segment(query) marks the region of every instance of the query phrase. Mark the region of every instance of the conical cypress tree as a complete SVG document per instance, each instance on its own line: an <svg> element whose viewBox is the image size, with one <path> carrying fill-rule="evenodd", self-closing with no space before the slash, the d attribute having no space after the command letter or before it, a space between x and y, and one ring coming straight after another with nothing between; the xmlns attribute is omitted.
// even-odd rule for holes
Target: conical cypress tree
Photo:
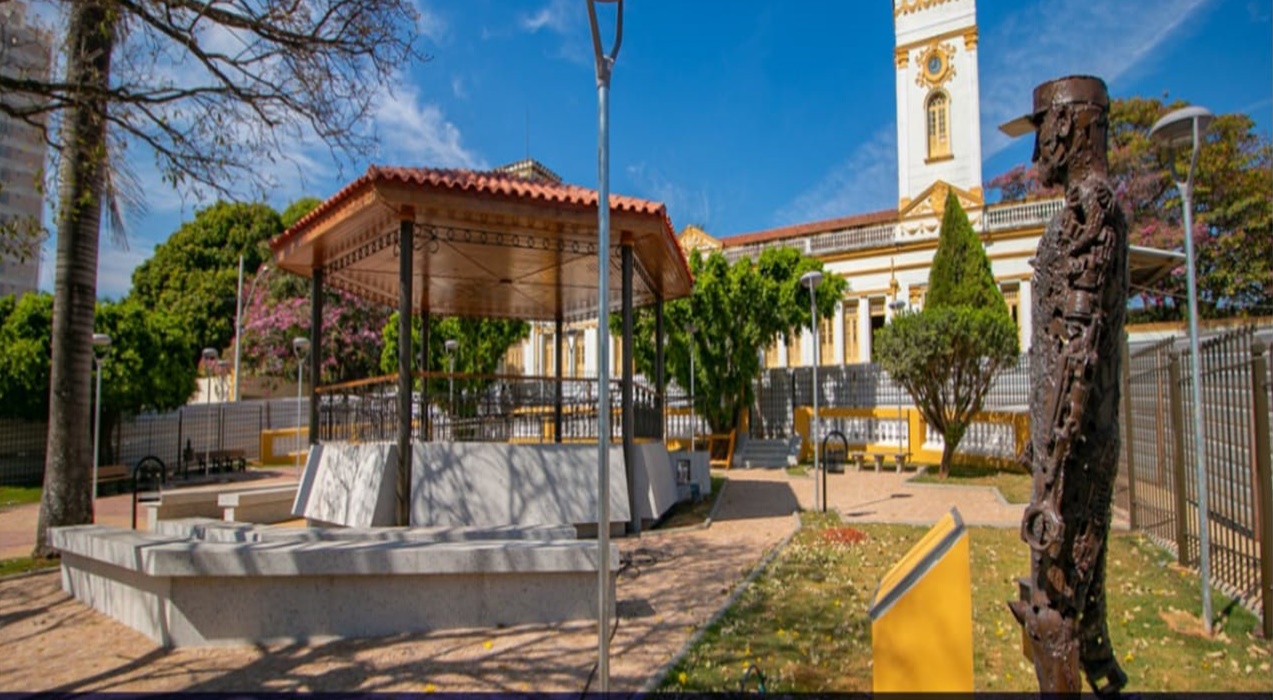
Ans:
<svg viewBox="0 0 1273 700"><path fill-rule="evenodd" d="M1008 311L1002 295L994 281L987 255L957 197L953 192L948 195L943 218L938 246L931 269L925 304L926 308L967 307L1000 311L1006 315Z"/></svg>

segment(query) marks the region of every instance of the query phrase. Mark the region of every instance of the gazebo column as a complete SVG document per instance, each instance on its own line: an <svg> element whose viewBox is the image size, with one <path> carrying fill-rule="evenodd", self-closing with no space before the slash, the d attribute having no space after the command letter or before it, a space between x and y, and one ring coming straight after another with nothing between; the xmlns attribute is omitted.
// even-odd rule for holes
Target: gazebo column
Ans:
<svg viewBox="0 0 1273 700"><path fill-rule="evenodd" d="M397 524L402 526L408 525L410 520L410 489L412 458L411 432L412 370L411 326L412 308L414 238L414 207L403 206L400 213L399 253L398 366L398 424L397 443L399 460L396 487L397 504L396 515Z"/></svg>
<svg viewBox="0 0 1273 700"><path fill-rule="evenodd" d="M311 317L310 321L311 348L309 353L310 375L308 437L310 446L319 442L320 403L316 390L321 376L323 337L322 319L323 309L323 294L324 274L322 268L316 267L312 270L311 285Z"/></svg>
<svg viewBox="0 0 1273 700"><path fill-rule="evenodd" d="M563 400L563 319L560 313L555 320L555 333L553 342L555 374L556 379L554 403L554 443L562 443Z"/></svg>
<svg viewBox="0 0 1273 700"><path fill-rule="evenodd" d="M421 424L420 440L424 442L432 442L432 427L430 405L431 400L427 374L431 366L430 349L431 336L430 329L430 313L428 309L428 282L427 277L423 282L424 292L422 290L419 316L422 328L422 346L420 352L419 361L423 374L420 406Z"/></svg>
<svg viewBox="0 0 1273 700"><path fill-rule="evenodd" d="M634 263L632 242L625 236L621 246L622 284L622 379L621 394L622 436L626 478L631 519L630 524L630 534L639 534L641 529L641 518L637 505L640 501L637 497L634 473L635 454L633 438L635 428L633 398L633 283Z"/></svg>
<svg viewBox="0 0 1273 700"><path fill-rule="evenodd" d="M665 328L664 305L663 300L660 296L656 298L654 310L655 322L655 406L658 417L659 417L656 436L660 440L664 440L665 436L666 417L664 412L666 388L665 381L666 376L664 348L665 338Z"/></svg>

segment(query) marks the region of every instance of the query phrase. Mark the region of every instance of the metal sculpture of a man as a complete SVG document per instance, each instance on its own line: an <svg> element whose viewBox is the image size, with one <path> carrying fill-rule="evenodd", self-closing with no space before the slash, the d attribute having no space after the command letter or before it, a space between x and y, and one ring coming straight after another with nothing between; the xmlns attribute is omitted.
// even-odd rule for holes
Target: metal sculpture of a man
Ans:
<svg viewBox="0 0 1273 700"><path fill-rule="evenodd" d="M1013 614L1023 626L1042 692L1081 692L1080 667L1094 691L1101 695L1117 695L1127 680L1111 649L1106 620L1104 580L1112 495L1119 457L1119 380L1127 288L1127 226L1108 179L1107 144L1109 98L1104 81L1090 77L1068 77L1044 83L1034 90L1034 112L1002 128L1012 136L1037 131L1034 161L1043 186L1064 186L1065 205L1047 226L1034 259L1034 329L1030 353L1030 440L1025 457L1033 473L1032 499L1024 514L1021 535L1031 550L1031 575L1022 582L1021 599L1009 603Z"/></svg>

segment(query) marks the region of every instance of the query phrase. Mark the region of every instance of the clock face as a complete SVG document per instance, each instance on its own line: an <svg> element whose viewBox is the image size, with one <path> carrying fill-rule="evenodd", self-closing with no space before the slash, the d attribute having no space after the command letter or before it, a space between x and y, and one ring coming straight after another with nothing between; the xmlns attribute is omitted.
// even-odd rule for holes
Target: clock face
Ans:
<svg viewBox="0 0 1273 700"><path fill-rule="evenodd" d="M942 57L934 54L929 57L927 63L927 72L934 77L941 73L943 65Z"/></svg>

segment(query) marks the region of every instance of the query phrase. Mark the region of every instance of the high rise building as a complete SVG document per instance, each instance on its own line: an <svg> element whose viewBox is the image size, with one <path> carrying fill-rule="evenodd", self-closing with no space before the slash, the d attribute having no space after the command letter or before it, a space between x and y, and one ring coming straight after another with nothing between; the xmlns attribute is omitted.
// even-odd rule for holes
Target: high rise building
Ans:
<svg viewBox="0 0 1273 700"><path fill-rule="evenodd" d="M47 149L41 129L0 113L0 221L27 224L40 222L44 202L40 187L43 178ZM50 72L52 37L48 32L27 22L25 3L20 0L11 0L0 5L0 73L10 77L28 77L46 81ZM0 296L25 293L36 289L39 275L39 257L37 253L19 261L16 257L0 255ZM0 94L0 100L24 99Z"/></svg>

